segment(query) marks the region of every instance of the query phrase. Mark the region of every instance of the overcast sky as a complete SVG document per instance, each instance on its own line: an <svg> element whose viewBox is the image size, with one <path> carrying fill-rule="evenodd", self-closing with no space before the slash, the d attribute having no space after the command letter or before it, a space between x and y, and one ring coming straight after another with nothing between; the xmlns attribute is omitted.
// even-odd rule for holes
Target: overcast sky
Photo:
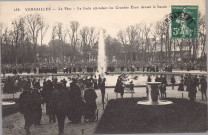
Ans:
<svg viewBox="0 0 208 135"><path fill-rule="evenodd" d="M127 26L136 24L141 23L153 24L157 21L164 19L164 16L171 13L171 5L199 5L199 11L205 14L205 1L203 0L195 1L197 0L173 0L175 1L169 0L138 0L124 1L120 0L112 2L113 1L87 1L83 2L79 1L62 1L56 2L52 1L40 2L0 2L0 21L7 25L9 27L11 27L11 23L13 19L18 18L18 16L23 16L29 14L38 13L45 17L47 22L50 26L48 31L44 39L43 43L46 44L51 40L51 33L53 25L60 22L66 27L70 27L69 26L70 21L77 21L80 23L80 27L87 26L93 26L97 28L105 28L108 35L109 33L112 37L116 37L117 32L121 29L125 29ZM112 10L84 10L78 11L77 7L83 8L84 7L90 7L91 9L94 7L108 7L110 6L115 8ZM36 11L38 12L30 11L26 11L25 8L49 8L57 10L45 11ZM153 8L153 5L158 6L156 5L163 6L167 6L167 8ZM151 8L145 9L141 9L142 4L144 6L151 6ZM129 7L129 9L114 9L117 7ZM20 12L14 12L14 8L20 8ZM138 7L140 9L131 9L131 6ZM65 7L73 9L74 10L65 10L64 11ZM58 11L59 7L64 9L62 11Z"/></svg>

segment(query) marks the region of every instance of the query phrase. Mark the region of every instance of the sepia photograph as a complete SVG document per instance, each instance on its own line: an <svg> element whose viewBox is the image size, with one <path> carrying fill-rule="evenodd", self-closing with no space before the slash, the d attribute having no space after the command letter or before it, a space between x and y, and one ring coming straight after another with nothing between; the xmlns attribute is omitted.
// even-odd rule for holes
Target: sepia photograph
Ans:
<svg viewBox="0 0 208 135"><path fill-rule="evenodd" d="M1 82L1 113L2 129L0 134L5 135L82 135L105 134L140 134L199 133L208 134L207 77L207 39L206 30L207 26L206 9L207 0L119 0L115 1L105 0L97 0L75 1L0 1L0 10Z"/></svg>

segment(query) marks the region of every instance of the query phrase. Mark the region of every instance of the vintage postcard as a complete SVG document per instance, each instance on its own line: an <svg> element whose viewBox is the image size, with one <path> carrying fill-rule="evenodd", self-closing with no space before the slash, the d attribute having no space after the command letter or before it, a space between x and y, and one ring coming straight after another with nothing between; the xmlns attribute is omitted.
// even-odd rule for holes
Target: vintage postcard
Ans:
<svg viewBox="0 0 208 135"><path fill-rule="evenodd" d="M170 133L199 133L206 134L208 130L207 107L207 69L206 0L119 0L115 1L105 0L89 0L83 1L0 1L0 31L1 61L1 91L2 135L81 135L104 134L137 134Z"/></svg>

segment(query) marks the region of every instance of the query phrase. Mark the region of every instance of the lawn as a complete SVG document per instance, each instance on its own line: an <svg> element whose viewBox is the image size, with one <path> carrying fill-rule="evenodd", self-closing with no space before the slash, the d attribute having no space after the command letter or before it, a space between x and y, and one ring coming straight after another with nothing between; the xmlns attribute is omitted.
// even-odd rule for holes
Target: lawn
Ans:
<svg viewBox="0 0 208 135"><path fill-rule="evenodd" d="M9 105L2 105L2 116L4 117L15 113L19 111L19 99L15 99L17 98L13 99L3 99L3 101L13 101L17 104Z"/></svg>
<svg viewBox="0 0 208 135"><path fill-rule="evenodd" d="M109 101L107 106L101 119L96 129L95 134L113 134L144 133L172 133L195 132L205 132L208 130L207 119L207 105L195 102L191 102L188 100L184 99L168 98L165 99L173 102L173 104L156 106L150 105L137 105L137 101L145 100L145 98L128 98L126 99L114 99Z"/></svg>

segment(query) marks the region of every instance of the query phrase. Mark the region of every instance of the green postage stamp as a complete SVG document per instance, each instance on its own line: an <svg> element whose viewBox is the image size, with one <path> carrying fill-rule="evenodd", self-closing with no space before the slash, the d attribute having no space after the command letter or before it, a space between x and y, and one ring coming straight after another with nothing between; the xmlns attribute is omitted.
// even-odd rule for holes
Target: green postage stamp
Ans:
<svg viewBox="0 0 208 135"><path fill-rule="evenodd" d="M185 6L179 5L173 5L175 6L171 6L171 34L172 38L197 38L198 36L198 6L194 6L184 5Z"/></svg>

